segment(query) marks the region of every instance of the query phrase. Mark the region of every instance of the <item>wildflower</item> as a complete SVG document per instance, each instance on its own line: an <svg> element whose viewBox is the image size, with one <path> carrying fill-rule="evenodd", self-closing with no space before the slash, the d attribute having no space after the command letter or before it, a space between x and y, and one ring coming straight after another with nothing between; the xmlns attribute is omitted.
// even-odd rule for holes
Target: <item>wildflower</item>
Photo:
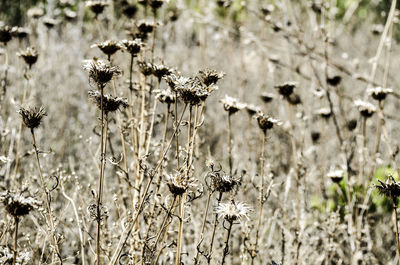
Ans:
<svg viewBox="0 0 400 265"><path fill-rule="evenodd" d="M265 92L263 92L260 96L261 100L265 103L269 103L270 102L275 98L273 94Z"/></svg>
<svg viewBox="0 0 400 265"><path fill-rule="evenodd" d="M151 75L153 73L153 69L152 64L142 61L138 61L138 64L140 72L144 75L147 76Z"/></svg>
<svg viewBox="0 0 400 265"><path fill-rule="evenodd" d="M1 193L0 194L0 200L4 205L8 213L14 217L18 217L26 215L31 211L38 208L41 204L41 203L32 197L28 196L24 196L15 192L11 191L6 191Z"/></svg>
<svg viewBox="0 0 400 265"><path fill-rule="evenodd" d="M53 28L58 22L56 22L58 21L54 19L49 17L45 17L47 18L43 18L43 24L49 29Z"/></svg>
<svg viewBox="0 0 400 265"><path fill-rule="evenodd" d="M10 26L2 24L0 24L0 42L2 42L5 46L12 38L12 28Z"/></svg>
<svg viewBox="0 0 400 265"><path fill-rule="evenodd" d="M327 79L326 80L329 85L334 86L338 86L340 83L342 79L341 76L337 75L336 75L332 77L327 77Z"/></svg>
<svg viewBox="0 0 400 265"><path fill-rule="evenodd" d="M343 171L343 170L338 169L340 170L332 170L327 173L327 177L328 177L335 183L340 183L342 181L344 172Z"/></svg>
<svg viewBox="0 0 400 265"><path fill-rule="evenodd" d="M247 113L251 116L253 116L258 113L261 112L261 107L253 105L254 104L246 104L246 108L245 106Z"/></svg>
<svg viewBox="0 0 400 265"><path fill-rule="evenodd" d="M138 10L138 9L137 5L133 4L130 4L126 1L125 1L123 6L122 11L125 16L129 18L133 18L137 12Z"/></svg>
<svg viewBox="0 0 400 265"><path fill-rule="evenodd" d="M29 68L31 68L33 64L34 64L37 62L38 56L39 55L35 48L33 47L28 47L25 51L21 51L16 55L23 58L26 64L28 64Z"/></svg>
<svg viewBox="0 0 400 265"><path fill-rule="evenodd" d="M211 185L212 189L221 192L229 192L235 188L237 186L241 184L240 180L235 178L232 176L223 172L217 172L213 171L208 174L211 180Z"/></svg>
<svg viewBox="0 0 400 265"><path fill-rule="evenodd" d="M166 174L167 184L171 193L175 195L181 195L186 192L186 190L190 187L194 185L193 180L185 177L179 173L175 174Z"/></svg>
<svg viewBox="0 0 400 265"><path fill-rule="evenodd" d="M92 45L91 48L98 47L102 52L108 56L110 56L114 54L119 50L122 49L122 46L120 42L119 41L107 40L106 41L96 44Z"/></svg>
<svg viewBox="0 0 400 265"><path fill-rule="evenodd" d="M387 95L393 93L393 90L389 88L375 87L367 90L367 93L371 96L376 100L380 101L385 99Z"/></svg>
<svg viewBox="0 0 400 265"><path fill-rule="evenodd" d="M315 144L319 139L321 135L320 132L313 131L312 133L311 131L311 138L313 143Z"/></svg>
<svg viewBox="0 0 400 265"><path fill-rule="evenodd" d="M240 103L237 99L226 95L225 98L220 100L220 101L223 105L224 109L229 112L229 115L231 115L242 109L246 107L246 105L242 103Z"/></svg>
<svg viewBox="0 0 400 265"><path fill-rule="evenodd" d="M137 27L141 33L146 34L150 33L154 30L155 26L155 24L154 23L149 21L141 20L137 25Z"/></svg>
<svg viewBox="0 0 400 265"><path fill-rule="evenodd" d="M154 11L162 7L162 6L164 2L164 0L150 0L149 3L150 6Z"/></svg>
<svg viewBox="0 0 400 265"><path fill-rule="evenodd" d="M271 117L260 112L260 113L257 114L256 118L260 129L264 131L265 132L268 130L273 128L275 124L276 125L280 125L281 123L280 121Z"/></svg>
<svg viewBox="0 0 400 265"><path fill-rule="evenodd" d="M175 85L175 89L178 93L179 98L184 102L187 104L194 105L198 105L200 102L205 101L210 94L207 89L201 81L196 77L194 78L190 78L178 79L178 81Z"/></svg>
<svg viewBox="0 0 400 265"><path fill-rule="evenodd" d="M7 246L0 246L0 264L4 264L5 265L9 264L13 264L13 260L14 256L13 254L13 250L11 249ZM32 253L27 251L19 251L17 254L15 265L25 265L32 264Z"/></svg>
<svg viewBox="0 0 400 265"><path fill-rule="evenodd" d="M297 105L302 103L300 96L297 94L293 93L291 94L287 97L286 98L288 102L292 105Z"/></svg>
<svg viewBox="0 0 400 265"><path fill-rule="evenodd" d="M68 8L65 8L63 11L65 17L68 21L72 21L76 19L77 17L77 13L74 11Z"/></svg>
<svg viewBox="0 0 400 265"><path fill-rule="evenodd" d="M375 189L376 187L380 193L388 198L392 199L394 202L400 195L400 183L395 181L393 177L390 175L389 175L387 180L386 183L383 182L379 180L377 181L381 184L379 185L375 185Z"/></svg>
<svg viewBox="0 0 400 265"><path fill-rule="evenodd" d="M114 97L110 95L103 95L103 108L106 114L110 112L113 112L119 109L122 109L128 107L129 105L127 102L127 100L119 97ZM100 110L101 106L101 93L97 91L91 90L88 93L89 97L94 101L99 108Z"/></svg>
<svg viewBox="0 0 400 265"><path fill-rule="evenodd" d="M105 7L108 6L108 3L104 1L98 0L94 0L92 1L88 1L86 2L86 6L94 13L96 17L103 12Z"/></svg>
<svg viewBox="0 0 400 265"><path fill-rule="evenodd" d="M156 95L155 97L162 103L169 104L173 104L175 101L175 95L169 90L156 90L153 92L157 94Z"/></svg>
<svg viewBox="0 0 400 265"><path fill-rule="evenodd" d="M356 127L357 125L357 121L356 119L352 119L348 121L346 125L346 126L349 131L353 131Z"/></svg>
<svg viewBox="0 0 400 265"><path fill-rule="evenodd" d="M177 92L176 89L177 86L181 84L187 83L189 78L174 74L170 74L166 76L164 76L164 79L167 83L172 91Z"/></svg>
<svg viewBox="0 0 400 265"><path fill-rule="evenodd" d="M94 81L100 87L104 87L105 84L111 80L114 76L118 76L122 73L119 67L115 66L111 66L103 61L98 59L94 59L92 60L85 60L83 63L83 69L89 73L89 79Z"/></svg>
<svg viewBox="0 0 400 265"><path fill-rule="evenodd" d="M15 38L16 37L21 40L25 38L27 38L30 33L30 32L27 28L19 27L13 27L12 30L12 34Z"/></svg>
<svg viewBox="0 0 400 265"><path fill-rule="evenodd" d="M157 77L160 82L162 78L163 77L169 75L171 72L170 68L162 64L158 65L154 64L152 64L152 74L156 77Z"/></svg>
<svg viewBox="0 0 400 265"><path fill-rule="evenodd" d="M355 100L354 103L358 109L360 113L363 117L368 118L372 116L376 111L376 109L374 105L368 102L367 102L360 100Z"/></svg>
<svg viewBox="0 0 400 265"><path fill-rule="evenodd" d="M87 208L87 212L88 212L91 219L95 221L100 220L100 221L107 217L108 215L108 209L107 207L100 204L99 207L99 212L97 208L98 208L96 203L91 203Z"/></svg>
<svg viewBox="0 0 400 265"><path fill-rule="evenodd" d="M316 115L320 116L321 117L326 120L327 120L331 117L332 113L330 109L331 108L322 108L316 111Z"/></svg>
<svg viewBox="0 0 400 265"><path fill-rule="evenodd" d="M43 107L38 108L36 107L33 108L25 109L24 108L20 108L20 110L18 111L22 118L23 122L28 128L33 129L37 128L40 124L42 120L43 116L47 115Z"/></svg>
<svg viewBox="0 0 400 265"><path fill-rule="evenodd" d="M27 16L33 18L33 19L37 19L43 16L44 14L44 10L41 8L35 7L31 7L33 8L28 9L27 14Z"/></svg>
<svg viewBox="0 0 400 265"><path fill-rule="evenodd" d="M209 86L214 85L221 79L225 76L225 73L216 71L216 70L205 68L207 69L200 70L199 73L201 80L206 86Z"/></svg>
<svg viewBox="0 0 400 265"><path fill-rule="evenodd" d="M287 97L292 94L297 85L297 83L295 82L293 82L289 81L291 82L286 82L280 85L276 85L275 87L282 96Z"/></svg>
<svg viewBox="0 0 400 265"><path fill-rule="evenodd" d="M248 219L248 215L251 208L249 207L245 204L241 202L237 203L231 202L229 203L221 203L215 208L215 212L221 217L230 222L239 221L244 217Z"/></svg>
<svg viewBox="0 0 400 265"><path fill-rule="evenodd" d="M124 48L134 57L136 57L139 52L140 52L143 45L143 44L140 39L136 39L134 40L123 40L122 43Z"/></svg>

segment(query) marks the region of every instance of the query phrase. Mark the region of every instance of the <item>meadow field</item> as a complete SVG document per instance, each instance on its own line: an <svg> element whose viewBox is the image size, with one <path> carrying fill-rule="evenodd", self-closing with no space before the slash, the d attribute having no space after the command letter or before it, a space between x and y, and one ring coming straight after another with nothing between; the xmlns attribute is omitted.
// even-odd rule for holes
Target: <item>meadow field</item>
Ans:
<svg viewBox="0 0 400 265"><path fill-rule="evenodd" d="M202 265L379 265L400 265L398 215L400 180L398 172L400 135L399 46L399 4L394 0L116 0L33 0L19 1L1 0L0 5L0 265L50 264L109 265Z"/></svg>

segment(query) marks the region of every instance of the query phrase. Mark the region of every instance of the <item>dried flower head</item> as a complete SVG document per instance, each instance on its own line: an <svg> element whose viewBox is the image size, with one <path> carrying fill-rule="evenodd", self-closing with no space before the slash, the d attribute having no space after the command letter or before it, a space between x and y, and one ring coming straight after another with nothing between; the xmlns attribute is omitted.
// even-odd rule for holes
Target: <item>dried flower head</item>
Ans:
<svg viewBox="0 0 400 265"><path fill-rule="evenodd" d="M165 81L166 81L170 88L173 92L177 92L176 88L177 86L185 83L188 82L188 78L186 77L180 76L182 75L177 75L173 73L163 77Z"/></svg>
<svg viewBox="0 0 400 265"><path fill-rule="evenodd" d="M175 101L175 95L169 90L154 90L155 96L161 103L169 104L173 104Z"/></svg>
<svg viewBox="0 0 400 265"><path fill-rule="evenodd" d="M282 96L287 97L292 94L298 83L290 81L279 85L276 85L275 87Z"/></svg>
<svg viewBox="0 0 400 265"><path fill-rule="evenodd" d="M273 128L275 124L276 125L281 125L281 122L278 120L271 117L260 112L256 115L256 118L260 129L264 131L265 132L268 130Z"/></svg>
<svg viewBox="0 0 400 265"><path fill-rule="evenodd" d="M106 40L106 41L96 44L91 45L91 48L98 47L105 55L110 56L114 54L121 49L122 49L122 46L120 42L118 41L110 40Z"/></svg>
<svg viewBox="0 0 400 265"><path fill-rule="evenodd" d="M367 90L368 94L374 98L376 100L380 101L385 99L387 95L393 93L393 90L389 88L375 87L374 88L370 88Z"/></svg>
<svg viewBox="0 0 400 265"><path fill-rule="evenodd" d="M400 183L395 181L393 177L390 175L389 175L387 180L386 183L383 182L379 180L377 181L381 184L379 185L375 185L375 189L376 187L380 193L388 198L393 200L395 203L396 199L400 196Z"/></svg>
<svg viewBox="0 0 400 265"><path fill-rule="evenodd" d="M317 115L323 118L324 119L328 120L331 117L332 113L330 109L331 108L322 108L316 111L316 115Z"/></svg>
<svg viewBox="0 0 400 265"><path fill-rule="evenodd" d="M89 73L89 79L94 81L99 87L104 87L106 83L110 81L114 76L118 76L122 73L119 67L115 66L111 66L105 62L101 60L95 59L91 60L87 60L83 61L83 69Z"/></svg>
<svg viewBox="0 0 400 265"><path fill-rule="evenodd" d="M98 208L96 203L92 203L87 207L87 211L90 217L93 221L101 221L103 220L107 217L109 212L107 207L101 204L99 206L99 212L97 208Z"/></svg>
<svg viewBox="0 0 400 265"><path fill-rule="evenodd" d="M37 62L38 56L39 55L35 48L33 47L28 47L27 49L18 53L17 52L17 56L22 57L27 65L28 65L30 69L34 63L35 64Z"/></svg>
<svg viewBox="0 0 400 265"><path fill-rule="evenodd" d="M209 177L211 181L211 189L214 191L218 191L223 193L232 191L233 189L241 184L240 180L231 175L224 173L226 172L218 171L212 171L207 174L207 177Z"/></svg>
<svg viewBox="0 0 400 265"><path fill-rule="evenodd" d="M0 200L4 205L6 209L9 214L15 217L18 217L26 215L31 211L38 208L41 204L41 203L32 197L28 196L24 196L21 194L11 191L7 191L0 193Z"/></svg>
<svg viewBox="0 0 400 265"><path fill-rule="evenodd" d="M65 15L66 20L71 21L75 20L77 17L77 13L74 11L68 8L65 8L63 11L64 17Z"/></svg>
<svg viewBox="0 0 400 265"><path fill-rule="evenodd" d="M30 33L29 29L21 27L13 27L12 30L12 35L15 37L19 38L21 40L25 38L27 38Z"/></svg>
<svg viewBox="0 0 400 265"><path fill-rule="evenodd" d="M314 145L318 140L319 140L321 135L320 132L314 131L311 132L311 138Z"/></svg>
<svg viewBox="0 0 400 265"><path fill-rule="evenodd" d="M221 203L215 208L215 212L221 217L230 222L239 221L244 217L248 219L249 219L248 215L251 210L251 207L250 207L245 204L241 202L237 203L231 202L229 203Z"/></svg>
<svg viewBox="0 0 400 265"><path fill-rule="evenodd" d="M273 94L265 92L263 92L260 96L261 100L265 103L268 103L272 101L275 97Z"/></svg>
<svg viewBox="0 0 400 265"><path fill-rule="evenodd" d="M216 0L216 5L217 3L218 7L223 8L229 8L232 4L232 0Z"/></svg>
<svg viewBox="0 0 400 265"><path fill-rule="evenodd" d="M2 23L0 25L0 42L2 42L5 46L12 38L12 28L9 26Z"/></svg>
<svg viewBox="0 0 400 265"><path fill-rule="evenodd" d="M150 6L153 10L157 10L157 9L161 8L164 2L164 0L149 0L149 4Z"/></svg>
<svg viewBox="0 0 400 265"><path fill-rule="evenodd" d="M148 34L152 32L154 29L156 25L152 22L150 21L142 20L138 22L137 27L140 32L144 34Z"/></svg>
<svg viewBox="0 0 400 265"><path fill-rule="evenodd" d="M376 107L372 104L371 103L360 100L355 100L354 103L358 109L360 113L363 117L368 118L372 116L376 111Z"/></svg>
<svg viewBox="0 0 400 265"><path fill-rule="evenodd" d="M33 18L33 19L37 19L43 16L44 14L44 10L41 8L37 7L33 7L29 9L28 8L27 15L27 16Z"/></svg>
<svg viewBox="0 0 400 265"><path fill-rule="evenodd" d="M108 3L104 1L100 0L95 0L91 1L87 1L86 3L86 7L87 7L97 16L103 12L105 7L108 6Z"/></svg>
<svg viewBox="0 0 400 265"><path fill-rule="evenodd" d="M129 2L125 1L121 3L123 3L122 12L125 16L129 18L133 18L136 14L138 10L138 8L136 4L130 4Z"/></svg>
<svg viewBox="0 0 400 265"><path fill-rule="evenodd" d="M220 101L223 105L224 109L229 112L229 115L231 115L246 107L246 104L239 102L237 99L226 95L225 98L220 100Z"/></svg>
<svg viewBox="0 0 400 265"><path fill-rule="evenodd" d="M225 75L225 73L223 72L219 72L213 69L206 68L199 71L199 75L201 79L202 82L207 86L216 85L217 82L222 79Z"/></svg>
<svg viewBox="0 0 400 265"><path fill-rule="evenodd" d="M329 77L328 76L326 80L329 85L334 86L338 86L340 83L342 79L342 77L338 75L334 75L336 76Z"/></svg>
<svg viewBox="0 0 400 265"><path fill-rule="evenodd" d="M245 106L247 113L251 116L253 116L258 113L261 112L261 107L251 104L246 104L246 108Z"/></svg>
<svg viewBox="0 0 400 265"><path fill-rule="evenodd" d="M356 119L353 119L349 120L346 124L346 126L349 131L353 131L357 126L357 121Z"/></svg>
<svg viewBox="0 0 400 265"><path fill-rule="evenodd" d="M153 72L153 67L151 63L148 63L144 61L138 61L138 63L139 69L142 74L146 76L150 76Z"/></svg>
<svg viewBox="0 0 400 265"><path fill-rule="evenodd" d="M342 181L344 172L342 171L344 170L338 169L336 170L332 170L327 173L327 177L331 179L334 183L340 183Z"/></svg>
<svg viewBox="0 0 400 265"><path fill-rule="evenodd" d="M57 26L58 21L50 17L46 17L42 19L44 20L42 21L45 26L49 29L53 28L56 24Z"/></svg>
<svg viewBox="0 0 400 265"><path fill-rule="evenodd" d="M37 128L40 124L42 120L43 116L46 116L46 113L44 108L42 107L39 108L35 107L34 108L24 109L25 108L20 108L19 111L18 111L22 118L23 122L28 128L33 129Z"/></svg>
<svg viewBox="0 0 400 265"><path fill-rule="evenodd" d="M159 81L165 76L166 76L172 73L171 69L167 66L163 64L155 65L157 64L152 64L152 74L156 77L157 77Z"/></svg>
<svg viewBox="0 0 400 265"><path fill-rule="evenodd" d="M171 193L175 195L181 195L186 192L186 191L189 187L194 186L194 181L195 180L186 178L184 175L177 173L175 174L167 174L166 176L167 184Z"/></svg>
<svg viewBox="0 0 400 265"><path fill-rule="evenodd" d="M103 95L103 109L107 115L110 111L111 112L117 111L119 109L123 109L129 106L126 99L118 97L114 97L110 95ZM101 93L98 91L90 90L88 93L89 98L90 98L94 101L100 110L101 107Z"/></svg>
<svg viewBox="0 0 400 265"><path fill-rule="evenodd" d="M207 99L210 94L208 90L209 87L206 87L197 76L193 78L190 78L178 79L178 81L175 85L175 89L178 93L178 97L185 103L191 105L197 105L203 101Z"/></svg>
<svg viewBox="0 0 400 265"><path fill-rule="evenodd" d="M302 103L301 99L299 95L295 93L291 93L289 96L285 97L288 102L292 105L297 105Z"/></svg>
<svg viewBox="0 0 400 265"><path fill-rule="evenodd" d="M136 39L134 40L123 40L122 43L124 48L134 57L136 57L139 52L140 52L143 45L142 41L140 39Z"/></svg>
<svg viewBox="0 0 400 265"><path fill-rule="evenodd" d="M0 246L0 264L9 265L13 264L14 255L14 251L7 246ZM27 265L32 264L32 253L27 251L22 250L24 251L18 251L15 263L15 265Z"/></svg>

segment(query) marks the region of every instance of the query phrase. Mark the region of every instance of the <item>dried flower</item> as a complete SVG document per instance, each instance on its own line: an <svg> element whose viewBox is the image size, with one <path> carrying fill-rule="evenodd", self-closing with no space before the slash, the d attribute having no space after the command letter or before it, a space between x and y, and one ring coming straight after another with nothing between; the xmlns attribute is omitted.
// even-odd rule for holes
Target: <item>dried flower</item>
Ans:
<svg viewBox="0 0 400 265"><path fill-rule="evenodd" d="M290 104L293 105L297 105L302 103L301 99L299 95L295 93L291 93L289 96L285 97Z"/></svg>
<svg viewBox="0 0 400 265"><path fill-rule="evenodd" d="M186 192L186 191L189 187L194 186L194 182L193 179L189 179L185 177L185 176L178 173L176 174L166 174L167 184L171 193L175 195L181 195Z"/></svg>
<svg viewBox="0 0 400 265"><path fill-rule="evenodd" d="M43 16L44 14L44 10L41 8L35 7L31 7L33 8L28 9L27 14L27 16L33 18L33 19L37 19Z"/></svg>
<svg viewBox="0 0 400 265"><path fill-rule="evenodd" d="M340 83L342 79L341 76L337 75L336 75L332 77L327 77L327 79L326 80L329 85L334 86L338 86Z"/></svg>
<svg viewBox="0 0 400 265"><path fill-rule="evenodd" d="M122 11L125 16L129 18L133 18L137 12L138 10L138 9L137 5L128 3L127 1L124 1Z"/></svg>
<svg viewBox="0 0 400 265"><path fill-rule="evenodd" d="M337 170L332 170L327 173L327 177L328 177L335 183L340 183L342 181L344 172L342 172L344 171L339 169Z"/></svg>
<svg viewBox="0 0 400 265"><path fill-rule="evenodd" d="M140 52L142 47L143 47L143 44L140 39L137 39L133 40L123 40L122 43L124 48L134 57L136 57L139 52Z"/></svg>
<svg viewBox="0 0 400 265"><path fill-rule="evenodd" d="M229 8L232 4L232 0L216 0L216 5L217 3L218 7L223 8Z"/></svg>
<svg viewBox="0 0 400 265"><path fill-rule="evenodd" d="M179 79L179 80L184 82L178 82L175 87L176 90L180 99L187 104L194 105L198 105L200 102L205 101L210 94L210 92L208 92L208 87L205 87L204 85L199 78L196 77L194 78Z"/></svg>
<svg viewBox="0 0 400 265"><path fill-rule="evenodd" d="M41 203L32 197L28 196L24 196L15 192L11 191L6 191L1 193L0 194L0 199L6 208L7 212L14 217L18 217L26 215L31 211L38 208L41 204Z"/></svg>
<svg viewBox="0 0 400 265"><path fill-rule="evenodd" d="M162 7L162 6L164 2L164 0L150 0L149 3L150 7L154 10L156 10Z"/></svg>
<svg viewBox="0 0 400 265"><path fill-rule="evenodd" d="M353 131L357 126L357 121L356 119L352 119L348 121L346 125L346 126L349 131Z"/></svg>
<svg viewBox="0 0 400 265"><path fill-rule="evenodd" d="M141 33L146 34L151 33L154 29L156 25L153 22L142 20L138 22L137 27Z"/></svg>
<svg viewBox="0 0 400 265"><path fill-rule="evenodd" d="M368 102L367 102L360 100L355 100L354 103L363 117L368 118L372 116L376 111L376 109L374 105Z"/></svg>
<svg viewBox="0 0 400 265"><path fill-rule="evenodd" d="M373 88L369 88L366 92L376 100L380 101L385 99L387 95L393 93L393 90L389 88L375 87Z"/></svg>
<svg viewBox="0 0 400 265"><path fill-rule="evenodd" d="M152 74L156 77L157 77L160 82L162 78L162 77L166 76L172 73L171 69L165 65L161 64L160 65L152 64Z"/></svg>
<svg viewBox="0 0 400 265"><path fill-rule="evenodd" d="M77 13L74 11L68 8L65 8L63 11L63 13L65 17L68 21L72 21L76 19L77 17Z"/></svg>
<svg viewBox="0 0 400 265"><path fill-rule="evenodd" d="M46 116L46 113L43 107L38 108L36 107L32 108L26 109L23 108L19 108L21 109L18 111L22 118L23 122L28 128L33 129L37 128L40 124L42 120L43 116Z"/></svg>
<svg viewBox="0 0 400 265"><path fill-rule="evenodd" d="M290 82L286 82L280 85L276 85L275 88L278 89L279 94L280 94L285 97L287 97L292 94L297 85L297 83L296 82L288 81Z"/></svg>
<svg viewBox="0 0 400 265"><path fill-rule="evenodd" d="M29 68L31 68L33 64L34 64L37 62L38 56L39 55L35 48L33 47L28 47L25 51L21 51L16 55L23 58L26 64L28 64Z"/></svg>
<svg viewBox="0 0 400 265"><path fill-rule="evenodd" d="M162 103L169 104L173 104L175 101L175 95L169 90L154 90L154 93L156 93L155 97Z"/></svg>
<svg viewBox="0 0 400 265"><path fill-rule="evenodd" d="M276 125L281 125L281 122L278 120L271 117L260 112L259 112L256 117L259 127L259 128L265 132L268 130L273 128L275 124Z"/></svg>
<svg viewBox="0 0 400 265"><path fill-rule="evenodd" d="M261 100L265 103L268 103L272 101L275 97L273 94L265 92L263 92L260 96Z"/></svg>
<svg viewBox="0 0 400 265"><path fill-rule="evenodd" d="M43 18L43 21L42 21L45 26L49 29L53 28L58 22L58 21L54 19L49 17L47 17Z"/></svg>
<svg viewBox="0 0 400 265"><path fill-rule="evenodd" d="M108 3L104 1L98 0L94 0L92 1L88 1L86 2L86 6L97 16L103 12L105 7L108 6Z"/></svg>
<svg viewBox="0 0 400 265"><path fill-rule="evenodd" d="M400 183L395 181L393 177L390 174L385 184L381 181L379 180L377 181L381 184L379 185L375 185L375 189L376 187L380 193L388 198L392 199L395 203L396 199L400 196Z"/></svg>
<svg viewBox="0 0 400 265"><path fill-rule="evenodd" d="M99 206L99 211L98 211L96 203L92 203L87 207L87 211L91 219L95 221L102 220L108 216L108 209L107 207L102 205L101 203Z"/></svg>
<svg viewBox="0 0 400 265"><path fill-rule="evenodd" d="M241 184L240 180L235 178L232 176L224 172L218 171L212 171L206 176L210 177L211 181L211 186L212 190L218 191L221 192L229 192Z"/></svg>
<svg viewBox="0 0 400 265"><path fill-rule="evenodd" d="M120 42L118 41L110 40L106 40L106 41L96 44L92 45L91 48L98 47L102 52L108 56L110 56L114 54L119 50L122 49L122 46Z"/></svg>
<svg viewBox="0 0 400 265"><path fill-rule="evenodd" d="M246 108L245 106L247 113L251 116L253 116L258 113L261 112L261 107L253 105L254 104L246 104Z"/></svg>
<svg viewBox="0 0 400 265"><path fill-rule="evenodd" d="M199 71L199 74L202 82L207 86L215 85L217 82L225 76L225 73L216 71L216 70L211 69L207 68Z"/></svg>
<svg viewBox="0 0 400 265"><path fill-rule="evenodd" d="M223 105L224 109L229 112L229 115L231 115L242 109L246 107L247 106L243 103L240 103L237 99L226 95L225 98L220 100L220 101Z"/></svg>
<svg viewBox="0 0 400 265"><path fill-rule="evenodd" d="M330 109L331 108L322 108L316 111L316 115L317 115L323 118L324 119L328 120L331 117L332 113Z"/></svg>
<svg viewBox="0 0 400 265"><path fill-rule="evenodd" d="M0 264L9 265L13 264L14 255L12 254L14 253L12 249L11 249L7 246L0 246ZM18 251L16 259L15 265L27 265L32 264L32 253L27 251Z"/></svg>
<svg viewBox="0 0 400 265"><path fill-rule="evenodd" d="M138 61L138 63L139 69L142 74L146 76L150 76L153 72L153 68L151 63L149 63L142 61Z"/></svg>
<svg viewBox="0 0 400 265"><path fill-rule="evenodd" d="M250 210L251 212L251 207L249 207L245 204L241 202L237 203L232 202L228 203L221 203L215 208L215 212L221 217L230 222L239 221L244 217L248 219L248 215Z"/></svg>
<svg viewBox="0 0 400 265"><path fill-rule="evenodd" d="M12 28L10 26L2 24L0 24L0 42L2 42L5 46L12 38Z"/></svg>
<svg viewBox="0 0 400 265"><path fill-rule="evenodd" d="M95 59L91 60L87 60L83 61L83 69L89 73L89 79L94 81L99 87L102 86L102 87L114 77L119 75L122 73L119 67L115 66L111 66L103 61L98 59Z"/></svg>
<svg viewBox="0 0 400 265"><path fill-rule="evenodd" d="M118 97L114 97L110 95L103 95L103 110L104 110L106 114L110 112L113 112L119 109L123 109L129 106L126 99ZM99 109L101 108L101 93L98 91L90 90L88 93L89 97L95 102Z"/></svg>
<svg viewBox="0 0 400 265"><path fill-rule="evenodd" d="M26 38L27 38L30 33L29 29L21 27L13 27L12 30L12 35L15 37L19 38L20 40Z"/></svg>
<svg viewBox="0 0 400 265"><path fill-rule="evenodd" d="M319 140L321 135L320 132L313 131L312 133L311 131L311 137L312 141L314 144Z"/></svg>

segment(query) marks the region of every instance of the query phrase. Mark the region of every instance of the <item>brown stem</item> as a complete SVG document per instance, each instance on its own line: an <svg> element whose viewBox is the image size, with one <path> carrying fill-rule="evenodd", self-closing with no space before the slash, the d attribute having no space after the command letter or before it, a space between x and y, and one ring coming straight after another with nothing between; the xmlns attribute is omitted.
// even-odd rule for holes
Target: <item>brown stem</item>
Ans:
<svg viewBox="0 0 400 265"><path fill-rule="evenodd" d="M14 243L13 256L13 260L12 265L15 265L16 264L17 254L17 244L18 232L19 218L15 216L14 218L15 222L14 237Z"/></svg>
<svg viewBox="0 0 400 265"><path fill-rule="evenodd" d="M398 261L399 265L400 265L400 249L399 236L398 221L397 212L397 208L396 201L394 201L394 212L395 220L396 236L396 240L398 256Z"/></svg>
<svg viewBox="0 0 400 265"><path fill-rule="evenodd" d="M227 228L227 232L225 238L225 246L223 251L222 262L221 260L221 265L224 265L225 261L225 259L227 255L229 252L229 241L231 233L233 223L232 221L228 221L229 223L229 227Z"/></svg>
<svg viewBox="0 0 400 265"><path fill-rule="evenodd" d="M231 176L232 174L232 168L233 164L232 159L232 143L231 126L231 115L232 114L228 113L228 151L229 167L229 171Z"/></svg>
<svg viewBox="0 0 400 265"><path fill-rule="evenodd" d="M197 244L197 248L196 255L194 259L194 265L196 265L199 263L200 247L201 243L203 240L203 236L205 225L207 219L207 215L210 201L211 195L212 197L212 193L210 190L207 199L206 206L203 214L203 218L202 225L201 229L199 242Z"/></svg>
<svg viewBox="0 0 400 265"><path fill-rule="evenodd" d="M218 214L215 214L215 217L213 226L213 230L211 238L210 246L209 247L209 251L207 257L207 264L209 265L211 263L212 253L215 236L216 228L218 224ZM221 192L219 192L219 196L217 200L217 205L218 207L222 199L223 193Z"/></svg>

